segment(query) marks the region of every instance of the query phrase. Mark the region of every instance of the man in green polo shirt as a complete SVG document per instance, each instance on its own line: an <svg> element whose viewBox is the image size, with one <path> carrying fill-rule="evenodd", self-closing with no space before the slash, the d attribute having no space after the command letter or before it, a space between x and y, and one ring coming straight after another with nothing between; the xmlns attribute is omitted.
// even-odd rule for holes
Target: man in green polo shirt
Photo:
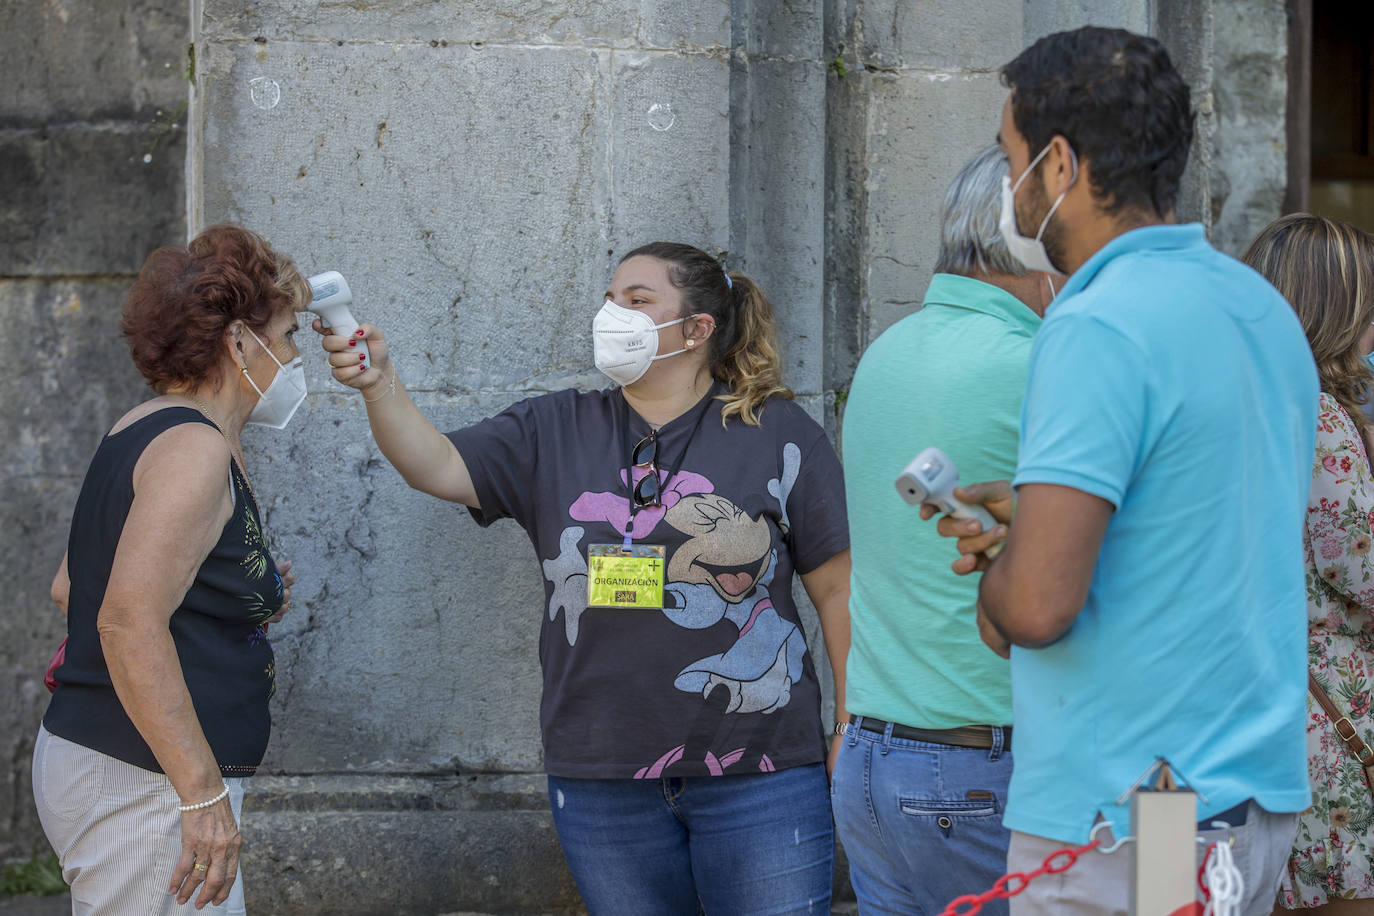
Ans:
<svg viewBox="0 0 1374 916"><path fill-rule="evenodd" d="M850 863L851 879L862 914L938 913L956 896L983 891L1004 873L1009 833L1001 823L1011 771L1011 707L1009 669L979 638L974 611L978 582L949 573L958 551L899 496L894 480L924 447L938 446L956 463L964 481L1006 478L1016 468L1019 421L1031 344L1052 293L1047 274L1027 271L1010 255L998 230L1001 184L1009 166L997 146L989 146L965 165L947 191L942 214L940 255L921 310L888 329L865 352L852 383L841 432L852 551L851 633L846 702L849 720L833 774L833 817ZM1007 913L1005 900L985 904L983 913Z"/></svg>

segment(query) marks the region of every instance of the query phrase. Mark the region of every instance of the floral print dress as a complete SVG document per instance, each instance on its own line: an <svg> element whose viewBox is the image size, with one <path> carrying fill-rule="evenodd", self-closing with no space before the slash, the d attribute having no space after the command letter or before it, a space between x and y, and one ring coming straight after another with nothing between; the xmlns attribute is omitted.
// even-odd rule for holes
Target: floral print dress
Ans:
<svg viewBox="0 0 1374 916"><path fill-rule="evenodd" d="M1368 742L1374 745L1374 718L1370 714L1374 667L1374 559L1371 555L1371 518L1374 514L1374 480L1362 436L1346 411L1329 394L1322 393L1305 535L1309 633L1309 666L1315 678ZM1313 806L1301 814L1294 847L1281 887L1280 900L1288 908L1320 906L1332 898L1374 898L1374 835L1374 806L1363 770L1339 739L1323 709L1309 693L1307 739Z"/></svg>

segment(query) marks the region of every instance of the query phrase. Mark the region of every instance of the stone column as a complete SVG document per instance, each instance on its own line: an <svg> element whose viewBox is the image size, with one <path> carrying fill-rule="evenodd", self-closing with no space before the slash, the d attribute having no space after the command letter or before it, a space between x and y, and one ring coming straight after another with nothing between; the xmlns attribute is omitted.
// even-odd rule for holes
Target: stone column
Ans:
<svg viewBox="0 0 1374 916"><path fill-rule="evenodd" d="M325 16L316 2L205 0L193 6L196 65L188 188L193 229L228 218L262 231L309 272L341 269L356 295L355 314L386 329L398 371L420 407L442 430L466 425L523 398L564 387L605 385L592 366L589 325L619 256L646 240L682 240L716 252L763 284L781 313L788 380L817 418L826 417L822 280L825 125L820 4L617 2L512 12L509 3L333 5ZM311 399L287 432L249 432L255 483L276 550L296 563L295 611L272 633L279 658L274 741L245 818L250 904L300 912L375 912L378 889L404 887L414 909L536 909L575 904L543 798L537 715L540 686L537 640L544 604L539 561L513 522L483 532L460 510L409 490L372 443L359 397L330 380L312 334L304 334ZM810 615L808 632L825 678L819 629Z"/></svg>
<svg viewBox="0 0 1374 916"><path fill-rule="evenodd" d="M30 779L31 745L48 700L42 674L65 632L65 621L49 599L49 586L66 548L71 514L88 462L106 429L147 394L117 327L124 294L147 254L157 246L178 241L184 231L183 176L187 25L182 0L111 0L99 3L7 3L0 9L0 225L0 317L7 341L0 380L0 502L5 522L0 537L7 572L0 619L0 755L0 862L47 852L33 807Z"/></svg>

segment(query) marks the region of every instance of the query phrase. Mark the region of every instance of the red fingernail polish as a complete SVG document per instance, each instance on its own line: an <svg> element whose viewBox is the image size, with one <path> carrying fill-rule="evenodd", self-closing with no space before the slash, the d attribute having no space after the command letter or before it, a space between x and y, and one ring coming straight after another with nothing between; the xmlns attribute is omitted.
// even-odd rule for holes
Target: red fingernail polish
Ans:
<svg viewBox="0 0 1374 916"><path fill-rule="evenodd" d="M363 337L365 333L363 329L359 328L355 333L358 337Z"/></svg>
<svg viewBox="0 0 1374 916"><path fill-rule="evenodd" d="M356 339L350 339L349 342L349 346L352 347L356 346L356 342L357 343Z"/></svg>
<svg viewBox="0 0 1374 916"><path fill-rule="evenodd" d="M360 361L365 361L366 357L365 354L359 354L359 357Z"/></svg>

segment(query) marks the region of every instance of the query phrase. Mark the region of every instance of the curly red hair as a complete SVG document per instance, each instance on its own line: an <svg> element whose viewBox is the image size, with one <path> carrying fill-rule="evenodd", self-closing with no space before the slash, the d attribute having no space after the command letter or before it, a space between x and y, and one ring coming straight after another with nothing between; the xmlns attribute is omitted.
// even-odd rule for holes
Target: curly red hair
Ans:
<svg viewBox="0 0 1374 916"><path fill-rule="evenodd" d="M176 388L196 387L213 377L223 353L224 332L237 319L258 333L280 312L303 310L312 297L308 284L291 259L273 250L261 236L239 225L219 224L205 229L187 245L161 247L147 258L126 299L119 327L129 343L132 361L153 389L160 393Z"/></svg>

